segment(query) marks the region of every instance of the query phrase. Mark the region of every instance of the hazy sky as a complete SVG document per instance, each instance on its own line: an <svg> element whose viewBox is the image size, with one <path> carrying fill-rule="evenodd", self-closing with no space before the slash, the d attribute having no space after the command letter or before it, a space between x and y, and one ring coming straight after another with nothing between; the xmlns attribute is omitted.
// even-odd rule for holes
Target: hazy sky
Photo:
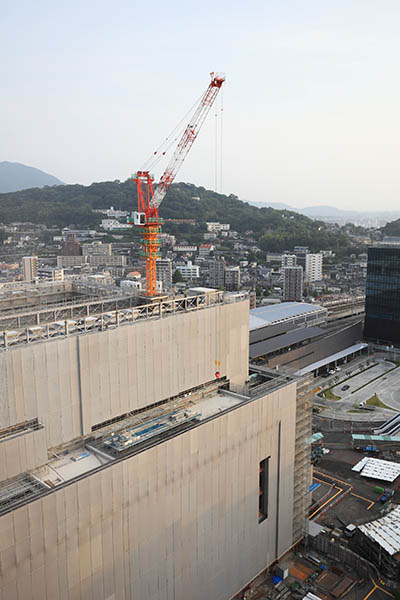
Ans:
<svg viewBox="0 0 400 600"><path fill-rule="evenodd" d="M399 125L400 97L400 4L398 0L333 0L189 1L82 0L21 2L2 1L0 15L0 160L16 161L43 169L68 183L124 179L138 169L208 85L210 70L227 72L224 98L222 191L253 201L285 202L297 206L332 204L339 207L371 210L400 208ZM176 179L214 188L215 117L211 115Z"/></svg>

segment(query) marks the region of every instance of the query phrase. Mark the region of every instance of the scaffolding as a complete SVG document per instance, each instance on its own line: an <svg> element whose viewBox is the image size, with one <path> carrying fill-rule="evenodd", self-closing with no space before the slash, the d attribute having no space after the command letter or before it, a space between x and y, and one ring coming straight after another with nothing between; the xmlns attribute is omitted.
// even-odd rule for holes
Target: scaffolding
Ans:
<svg viewBox="0 0 400 600"><path fill-rule="evenodd" d="M243 299L243 294L232 294L225 297L223 291L213 291L206 293L157 301L140 305L135 305L136 299L131 296L104 299L54 308L49 308L26 313L21 313L5 317L0 316L0 350L6 350L17 345L24 344L85 333L92 331L102 331L143 320L158 319L173 314L206 308L227 302L239 301Z"/></svg>
<svg viewBox="0 0 400 600"><path fill-rule="evenodd" d="M44 483L27 473L23 473L0 483L0 515L8 511L12 505L13 510L14 509L28 501L40 495L49 489Z"/></svg>
<svg viewBox="0 0 400 600"><path fill-rule="evenodd" d="M312 467L310 458L310 441L312 433L312 412L310 400L315 385L312 376L307 376L297 382L296 413L296 427L295 450L294 473L294 491L293 514L293 543L295 543L303 537L304 533L304 526L308 515L309 501L310 499L307 493L312 482Z"/></svg>

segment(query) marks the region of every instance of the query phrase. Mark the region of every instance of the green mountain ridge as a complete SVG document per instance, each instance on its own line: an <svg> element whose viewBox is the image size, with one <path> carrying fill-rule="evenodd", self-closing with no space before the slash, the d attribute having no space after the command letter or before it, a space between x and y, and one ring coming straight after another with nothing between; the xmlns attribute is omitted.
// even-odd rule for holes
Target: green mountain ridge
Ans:
<svg viewBox="0 0 400 600"><path fill-rule="evenodd" d="M206 221L217 221L230 224L232 229L242 234L250 230L262 250L279 252L297 245L307 245L312 252L324 249L331 249L337 252L344 252L352 246L350 238L342 232L330 232L324 223L312 220L299 213L267 207L258 208L242 201L232 193L228 196L186 183L174 183L160 206L160 216L165 219L194 219L203 226ZM55 225L60 228L72 225L80 228L97 227L103 215L93 212L93 209L113 207L123 210L136 211L137 200L136 184L129 179L125 182L108 182L94 183L89 186L75 185L63 185L41 189L35 188L12 193L0 194L0 221L5 223L29 221L35 223L43 223L49 226ZM166 223L165 232L169 229Z"/></svg>
<svg viewBox="0 0 400 600"><path fill-rule="evenodd" d="M382 226L381 231L384 236L393 237L400 237L400 219L398 219L388 223L383 227Z"/></svg>

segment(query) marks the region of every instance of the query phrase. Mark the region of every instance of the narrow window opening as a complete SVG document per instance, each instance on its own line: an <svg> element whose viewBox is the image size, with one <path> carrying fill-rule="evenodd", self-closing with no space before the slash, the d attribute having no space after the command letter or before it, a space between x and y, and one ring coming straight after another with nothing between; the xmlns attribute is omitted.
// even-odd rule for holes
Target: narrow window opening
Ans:
<svg viewBox="0 0 400 600"><path fill-rule="evenodd" d="M270 456L259 463L259 508L258 513L259 523L263 522L268 516L268 491L269 469L269 462Z"/></svg>

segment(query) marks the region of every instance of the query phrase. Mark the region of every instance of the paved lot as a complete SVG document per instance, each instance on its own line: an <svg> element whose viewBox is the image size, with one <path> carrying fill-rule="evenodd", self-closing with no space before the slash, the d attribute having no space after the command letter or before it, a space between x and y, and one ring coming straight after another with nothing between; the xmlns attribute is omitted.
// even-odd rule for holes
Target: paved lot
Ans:
<svg viewBox="0 0 400 600"><path fill-rule="evenodd" d="M380 517L383 506L378 499L380 495L376 490L376 486L396 490L393 499L395 503L400 503L400 493L397 489L397 484L400 484L400 480L391 484L367 479L352 471L352 467L363 457L363 453L347 450L332 449L330 454L324 456L320 464L314 467L314 482L322 481L336 483L335 491L341 489L345 491L350 484L353 489L334 506L327 509L324 513L320 512L315 515L317 522L324 525L342 528L343 524L353 523L358 524ZM313 499L319 500L315 494L320 488L313 493ZM324 486L325 491L329 489L328 486Z"/></svg>
<svg viewBox="0 0 400 600"><path fill-rule="evenodd" d="M349 375L357 370L360 362L365 365L365 360L346 367L328 380L322 379L318 382L326 386L326 382L331 385L335 382L335 377L340 377L341 381L332 388L332 393L339 397L339 400L320 399L317 395L314 399L317 404L326 406L321 415L336 418L372 421L392 418L394 411L400 411L400 368L390 362L379 359L375 365L353 376ZM380 400L389 407L388 409L377 407L372 411L350 412L358 409L361 402L365 402L375 394L377 394ZM343 390L344 386L349 386L347 390Z"/></svg>

